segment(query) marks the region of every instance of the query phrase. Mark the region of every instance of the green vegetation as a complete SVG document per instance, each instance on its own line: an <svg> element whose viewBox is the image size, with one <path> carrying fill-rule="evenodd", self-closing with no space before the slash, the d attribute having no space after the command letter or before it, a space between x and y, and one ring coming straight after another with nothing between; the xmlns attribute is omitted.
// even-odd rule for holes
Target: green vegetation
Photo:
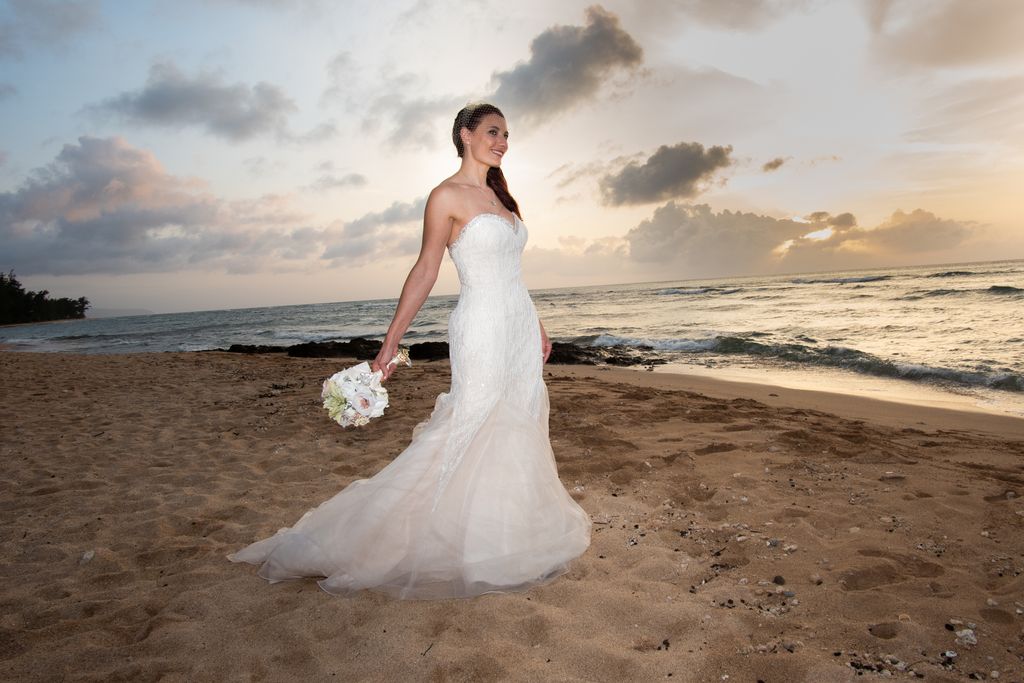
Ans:
<svg viewBox="0 0 1024 683"><path fill-rule="evenodd" d="M85 311L91 306L85 296L74 299L67 298L49 299L47 290L36 292L26 291L21 283L16 278L13 270L6 274L0 272L0 324L26 323L68 319L85 318Z"/></svg>

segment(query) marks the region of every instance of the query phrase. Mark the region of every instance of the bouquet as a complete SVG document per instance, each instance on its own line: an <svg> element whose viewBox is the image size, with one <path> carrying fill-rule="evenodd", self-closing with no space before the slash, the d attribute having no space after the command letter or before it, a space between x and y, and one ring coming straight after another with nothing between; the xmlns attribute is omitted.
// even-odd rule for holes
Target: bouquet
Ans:
<svg viewBox="0 0 1024 683"><path fill-rule="evenodd" d="M363 362L336 373L324 381L322 393L323 407L328 411L329 417L343 427L365 425L372 418L381 416L388 405L388 391L381 385L382 371L370 371L369 363ZM408 348L400 347L394 358L387 365L402 363L411 367Z"/></svg>

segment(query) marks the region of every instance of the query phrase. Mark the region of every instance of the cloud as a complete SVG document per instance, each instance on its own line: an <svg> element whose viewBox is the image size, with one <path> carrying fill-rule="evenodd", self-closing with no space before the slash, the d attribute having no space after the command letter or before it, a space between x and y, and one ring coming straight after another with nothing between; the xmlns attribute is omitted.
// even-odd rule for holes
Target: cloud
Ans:
<svg viewBox="0 0 1024 683"><path fill-rule="evenodd" d="M368 213L350 222L316 226L287 196L273 195L230 201L212 195L201 181L169 175L151 152L132 146L120 138L81 137L76 144L65 145L51 164L35 170L17 191L0 193L0 241L4 246L5 265L23 274L77 275L95 273L118 274L194 270L239 272L269 272L360 265L418 253L425 197L408 202L396 202L382 211Z"/></svg>
<svg viewBox="0 0 1024 683"><path fill-rule="evenodd" d="M360 80L359 72L350 53L341 51L327 65L328 85L322 97L324 101L341 100L350 111L363 113L362 129L366 134L383 132L386 142L393 147L432 149L449 144L448 130L457 111L471 101L484 100L495 103L516 123L534 123L544 118L560 114L597 95L605 83L615 75L633 73L642 64L642 48L620 26L617 16L597 6L586 9L586 26L554 26L538 34L530 43L531 58L506 71L496 71L492 77L492 91L482 87L478 92L411 97L407 93L424 92L423 76L411 73L383 73L373 82L373 92L360 96L368 85ZM435 10L431 3L422 3L409 10L416 15Z"/></svg>
<svg viewBox="0 0 1024 683"><path fill-rule="evenodd" d="M872 52L891 64L921 67L948 67L978 64L1024 56L1024 4L1016 0L989 0L970 2L959 0L938 0L926 3L906 0L867 0L864 5L869 24L874 31Z"/></svg>
<svg viewBox="0 0 1024 683"><path fill-rule="evenodd" d="M27 48L38 46L47 49L59 48L75 37L99 24L99 0L7 0L4 20L0 22L0 57L21 56Z"/></svg>
<svg viewBox="0 0 1024 683"><path fill-rule="evenodd" d="M303 12L312 16L318 16L325 8L330 6L327 0L216 0L222 4L236 4L261 9L265 9L283 11L291 11L298 10Z"/></svg>
<svg viewBox="0 0 1024 683"><path fill-rule="evenodd" d="M9 265L24 274L57 274L165 272L188 268L240 272L303 267L297 259L315 259L332 231L309 226L306 216L292 208L289 198L272 195L241 201L226 201L211 195L200 181L169 175L150 152L132 146L120 138L81 137L76 144L66 144L51 164L34 172L18 190L0 194L0 236Z"/></svg>
<svg viewBox="0 0 1024 683"><path fill-rule="evenodd" d="M263 156L247 157L241 161L249 174L255 177L265 176L270 173L283 169L286 165L279 160L271 160Z"/></svg>
<svg viewBox="0 0 1024 683"><path fill-rule="evenodd" d="M411 225L422 220L427 199L423 197L409 202L395 202L383 211L369 213L353 221L346 223L338 236L324 251L322 258L329 260L343 259L346 264L359 264L382 258L415 254L420 250L421 232L418 225Z"/></svg>
<svg viewBox="0 0 1024 683"><path fill-rule="evenodd" d="M681 275L701 276L724 272L738 273L763 272L771 268L771 251L785 241L807 233L807 225L796 221L740 212L723 211L715 214L707 204L685 205L671 201L655 210L651 218L643 221L626 234L630 259L655 265L672 265Z"/></svg>
<svg viewBox="0 0 1024 683"><path fill-rule="evenodd" d="M324 174L311 184L310 188L316 191L323 192L335 189L350 187L361 187L366 185L368 181L365 175L357 173L350 173L340 177L330 174Z"/></svg>
<svg viewBox="0 0 1024 683"><path fill-rule="evenodd" d="M558 25L545 30L530 42L530 59L507 71L494 73L493 79L498 83L491 99L515 115L517 120L536 121L567 111L596 95L606 81L619 72L633 72L643 63L643 50L630 34L621 28L618 17L599 6L586 8L586 26Z"/></svg>
<svg viewBox="0 0 1024 683"><path fill-rule="evenodd" d="M897 210L884 222L872 229L857 228L855 219L848 213L818 221L828 228L823 236L819 231L796 238L779 248L779 267L785 271L800 271L910 264L930 255L950 253L968 243L975 237L979 227L976 223L943 219L928 211L917 209L909 213Z"/></svg>
<svg viewBox="0 0 1024 683"><path fill-rule="evenodd" d="M810 214L804 218L813 223L821 224L821 226L836 229L844 229L856 226L857 222L852 213L846 212L834 216L828 212L822 211L818 211Z"/></svg>
<svg viewBox="0 0 1024 683"><path fill-rule="evenodd" d="M802 10L812 3L807 0L669 0L659 3L666 10L679 12L687 18L710 27L732 30L750 31L763 28L796 10Z"/></svg>
<svg viewBox="0 0 1024 683"><path fill-rule="evenodd" d="M763 164L762 170L766 172L771 172L776 170L782 166L785 162L785 159L781 157L777 157Z"/></svg>
<svg viewBox="0 0 1024 683"><path fill-rule="evenodd" d="M853 213L817 211L801 219L781 219L749 212L715 211L705 204L693 205L668 202L624 235L595 239L573 236L560 236L558 248L531 247L524 259L524 272L560 286L605 283L687 279L857 269L953 261L971 247L984 244L984 228L975 222L944 219L920 208L909 213L898 210L875 228L860 228Z"/></svg>
<svg viewBox="0 0 1024 683"><path fill-rule="evenodd" d="M370 106L369 114L363 123L363 129L368 132L377 131L383 121L391 125L385 141L394 148L435 149L439 143L451 145L449 131L457 111L465 105L465 100L456 97L445 96L409 99L402 93L407 90L408 79L415 79L410 75L390 82L395 86L386 88L387 94L377 97ZM453 145L450 152L455 155Z"/></svg>
<svg viewBox="0 0 1024 683"><path fill-rule="evenodd" d="M1024 74L1001 77L977 78L946 87L919 101L920 113L919 125L905 134L910 142L976 142L990 140L1018 145L1024 144Z"/></svg>
<svg viewBox="0 0 1024 683"><path fill-rule="evenodd" d="M322 102L338 99L349 93L351 83L356 77L356 63L349 51L341 51L329 61L326 68L328 85L320 98Z"/></svg>
<svg viewBox="0 0 1024 683"><path fill-rule="evenodd" d="M974 239L979 227L977 223L943 219L921 208L908 213L898 210L888 219L872 229L861 228L852 213L813 212L804 220L782 219L751 213L724 211L716 213L707 205L686 205L670 202L655 210L651 218L643 221L624 235L628 246L628 261L646 264L652 276L677 277L710 277L734 274L760 274L903 265L938 255L951 254Z"/></svg>
<svg viewBox="0 0 1024 683"><path fill-rule="evenodd" d="M202 72L193 77L187 76L171 63L152 64L146 85L137 91L126 92L88 109L94 113L119 116L131 123L176 128L196 126L213 135L236 142L267 134L274 134L280 139L299 142L318 141L334 134L333 124L323 124L302 135L296 135L288 131L287 117L298 109L278 86L263 82L251 86L241 83L227 84L219 74Z"/></svg>
<svg viewBox="0 0 1024 683"><path fill-rule="evenodd" d="M642 204L673 198L693 197L701 191L697 183L710 181L715 172L732 164L730 157L731 147L714 146L706 149L700 143L681 143L671 146L662 145L645 163L630 162L617 172L606 175L599 181L604 203L611 205Z"/></svg>

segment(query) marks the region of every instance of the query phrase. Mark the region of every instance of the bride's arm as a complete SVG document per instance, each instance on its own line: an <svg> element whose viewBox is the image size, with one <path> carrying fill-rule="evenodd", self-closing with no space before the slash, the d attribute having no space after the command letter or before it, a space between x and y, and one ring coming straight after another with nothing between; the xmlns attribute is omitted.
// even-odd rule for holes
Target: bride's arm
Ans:
<svg viewBox="0 0 1024 683"><path fill-rule="evenodd" d="M436 281L451 228L451 214L445 194L435 187L428 198L425 211L423 237L419 257L407 276L393 317L379 353L371 364L372 370L382 370L382 379L386 380L395 369L396 365L387 365L397 351L400 341L417 314Z"/></svg>
<svg viewBox="0 0 1024 683"><path fill-rule="evenodd" d="M538 318L538 322L540 327L542 346L543 359L546 364L552 350L552 346L542 322Z"/></svg>

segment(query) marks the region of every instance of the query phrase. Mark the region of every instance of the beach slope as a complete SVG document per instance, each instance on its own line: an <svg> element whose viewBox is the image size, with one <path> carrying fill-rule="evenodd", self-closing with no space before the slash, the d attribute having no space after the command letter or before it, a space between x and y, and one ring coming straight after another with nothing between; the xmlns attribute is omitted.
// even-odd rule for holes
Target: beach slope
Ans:
<svg viewBox="0 0 1024 683"><path fill-rule="evenodd" d="M437 602L400 602L370 592L348 600L321 592L312 579L268 585L248 566L230 564L224 555L272 533L356 479L371 476L400 452L449 380L447 361L423 362L396 372L388 415L361 429L343 430L328 420L319 405L320 381L350 362L212 352L86 356L0 352L3 386L0 423L3 594L0 598L0 679L25 681L271 680L420 681L505 680L539 681L851 681L873 676L944 681L1024 678L1024 420L917 407L626 370L548 366L552 441L563 483L594 521L592 546L563 578L526 593Z"/></svg>

